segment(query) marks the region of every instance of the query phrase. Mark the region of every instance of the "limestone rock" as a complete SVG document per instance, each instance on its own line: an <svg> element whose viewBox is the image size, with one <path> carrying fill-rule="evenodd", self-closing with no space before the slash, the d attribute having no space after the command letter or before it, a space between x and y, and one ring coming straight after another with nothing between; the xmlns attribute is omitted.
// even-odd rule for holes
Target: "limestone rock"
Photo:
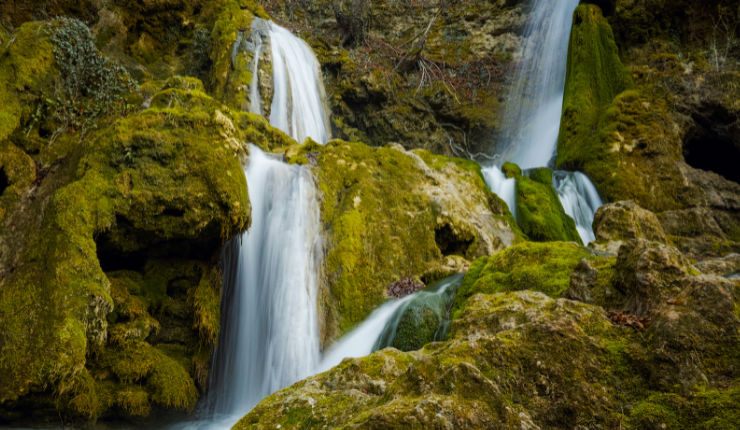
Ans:
<svg viewBox="0 0 740 430"><path fill-rule="evenodd" d="M667 240L662 227L658 219L653 213L641 208L632 201L621 201L615 203L607 204L598 209L594 217L593 227L596 238L589 246L598 251L616 254L620 246L630 240L640 238L665 244Z"/></svg>
<svg viewBox="0 0 740 430"><path fill-rule="evenodd" d="M691 274L699 273L679 251L672 247L643 239L635 239L627 243L620 248L615 270L614 286L628 296L623 308L639 316L649 316L652 312L662 308L663 304L668 300L678 295L682 290L679 280Z"/></svg>
<svg viewBox="0 0 740 430"><path fill-rule="evenodd" d="M592 291L598 278L598 270L594 268L589 264L588 260L584 258L579 263L571 275L569 288L562 294L562 297L567 299L579 301L585 303L593 304Z"/></svg>
<svg viewBox="0 0 740 430"><path fill-rule="evenodd" d="M709 275L726 276L734 273L740 271L740 254L730 254L724 257L706 260L700 262L693 265L701 272Z"/></svg>
<svg viewBox="0 0 740 430"><path fill-rule="evenodd" d="M323 192L322 219L326 226L326 254L325 267L327 286L322 342L330 342L342 332L360 322L385 298L386 286L397 280L400 273L409 278L426 276L425 282L431 282L444 273L462 268L467 260L493 254L521 241L523 237L505 204L489 191L482 179L479 165L469 161L438 156L422 150L406 151L397 143L381 148L373 148L361 143L335 140L324 146L312 143L288 152L289 162L312 165L319 189Z"/></svg>

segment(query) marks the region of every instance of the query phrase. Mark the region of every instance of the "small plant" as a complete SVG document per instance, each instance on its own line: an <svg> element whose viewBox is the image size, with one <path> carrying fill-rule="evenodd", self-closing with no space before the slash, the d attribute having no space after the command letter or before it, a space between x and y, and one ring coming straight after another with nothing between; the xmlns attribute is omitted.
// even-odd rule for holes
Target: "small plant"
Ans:
<svg viewBox="0 0 740 430"><path fill-rule="evenodd" d="M61 78L51 98L44 98L58 125L50 140L49 145L61 134L68 131L79 132L80 140L92 129L97 128L99 118L113 114L123 116L134 107L126 102L126 94L132 91L138 91L138 86L123 67L113 62L98 52L89 29L83 22L73 18L62 17L55 20L46 28L54 45L54 54L60 69ZM33 121L39 121L35 116Z"/></svg>
<svg viewBox="0 0 740 430"><path fill-rule="evenodd" d="M728 69L730 62L729 60L731 53L735 48L740 47L740 39L737 34L737 30L740 25L740 5L736 12L732 9L719 5L717 19L713 18L714 28L713 26L712 43L710 48L712 55L712 65L715 71L724 71Z"/></svg>

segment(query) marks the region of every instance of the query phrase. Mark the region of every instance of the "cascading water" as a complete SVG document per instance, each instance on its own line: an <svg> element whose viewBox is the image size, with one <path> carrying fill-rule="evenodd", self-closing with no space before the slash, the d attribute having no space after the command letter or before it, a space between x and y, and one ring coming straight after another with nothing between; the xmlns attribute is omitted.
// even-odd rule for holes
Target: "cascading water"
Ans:
<svg viewBox="0 0 740 430"><path fill-rule="evenodd" d="M259 62L262 49L262 37L257 30L255 37L254 59L252 79L250 91L250 112L260 115L263 115L261 104L261 99L259 91Z"/></svg>
<svg viewBox="0 0 740 430"><path fill-rule="evenodd" d="M315 186L308 168L288 165L250 144L250 155L245 172L252 211L252 222L248 233L231 240L224 248L224 292L222 300L222 323L207 397L198 414L200 420L179 424L174 428L197 428L212 429L229 428L266 396L314 373L320 363L320 352L317 307L318 282L323 254L319 227L320 215ZM309 137L324 144L329 138L321 95L321 81L318 63L309 47L285 29L269 22L267 32L272 46L274 98L271 105L271 123L300 142ZM257 113L260 105L257 76L261 35L257 33L252 87L251 110Z"/></svg>
<svg viewBox="0 0 740 430"><path fill-rule="evenodd" d="M531 6L531 17L524 31L525 42L523 49L520 72L509 95L508 105L513 107L506 112L504 123L509 131L504 137L503 159L513 162L523 169L548 166L555 155L560 125L567 67L568 44L573 14L580 0L533 0ZM594 239L592 225L595 212L603 203L594 186L586 176L579 172L557 172L553 173L553 185L558 191L559 198L566 213L574 219L581 238L586 245ZM506 179L498 166L491 166L483 169L483 175L492 191L506 201L515 217L516 200L515 179Z"/></svg>
<svg viewBox="0 0 740 430"><path fill-rule="evenodd" d="M274 94L271 107L270 122L273 126L284 131L301 143L308 137L324 145L330 138L327 117L323 103L323 85L318 62L311 49L304 41L296 37L287 30L269 22L269 35L272 46Z"/></svg>
<svg viewBox="0 0 740 430"><path fill-rule="evenodd" d="M575 220L578 231L585 245L594 240L595 236L592 225L596 211L604 204L594 186L585 174L578 172L555 171L553 175L553 185L557 191L562 205L566 213Z"/></svg>
<svg viewBox="0 0 740 430"><path fill-rule="evenodd" d="M485 167L482 169L482 173L487 184L493 193L494 193L507 203L510 211L516 220L516 190L515 188L516 182L514 178L506 178L505 174L495 165L493 166Z"/></svg>
<svg viewBox="0 0 740 430"><path fill-rule="evenodd" d="M222 326L218 348L214 357L213 373L207 399L208 417L211 422L230 426L249 411L266 396L312 374L319 361L318 324L316 305L318 271L320 267L321 248L319 230L319 208L311 175L306 168L284 164L251 145L248 166L245 171L252 208L252 224L248 233L231 241L225 248L224 257L225 269Z"/></svg>
<svg viewBox="0 0 740 430"><path fill-rule="evenodd" d="M579 5L579 0L533 0L531 6L531 15L524 31L524 43L520 71L516 79L514 87L510 93L507 105L512 107L506 111L504 121L509 132L505 138L507 147L505 153L505 158L523 169L546 166L555 153L559 131L566 75L568 44L574 10Z"/></svg>
<svg viewBox="0 0 740 430"><path fill-rule="evenodd" d="M447 278L434 284L423 290L398 300L391 300L385 303L377 309L362 323L325 352L317 372L324 372L339 364L345 357L361 357L370 354L376 350L382 349L392 344L401 318L408 307L415 303L426 307L431 301L435 305L442 303L443 307L449 302L462 281L463 274L459 274ZM440 327L440 334L442 338L446 327ZM429 306L430 310L436 306Z"/></svg>

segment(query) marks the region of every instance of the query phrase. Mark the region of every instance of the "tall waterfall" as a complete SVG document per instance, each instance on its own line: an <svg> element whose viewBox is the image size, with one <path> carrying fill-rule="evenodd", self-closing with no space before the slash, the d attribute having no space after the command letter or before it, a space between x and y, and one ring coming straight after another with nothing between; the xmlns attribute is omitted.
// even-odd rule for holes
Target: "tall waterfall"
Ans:
<svg viewBox="0 0 740 430"><path fill-rule="evenodd" d="M222 327L214 362L210 388L208 393L210 412L215 417L233 418L232 424L248 412L267 395L310 375L318 364L319 356L317 305L317 274L320 269L321 248L319 230L319 207L312 178L307 168L288 165L251 146L248 166L245 171L252 208L252 223L248 233L231 241L225 248L224 259L225 266Z"/></svg>
<svg viewBox="0 0 740 430"><path fill-rule="evenodd" d="M316 188L309 170L305 167L288 165L250 144L250 154L245 173L252 212L252 221L248 232L228 242L223 253L224 273L221 328L208 391L196 421L178 424L173 428L228 429L268 395L314 373L320 362L320 351L317 306L318 283L323 255L320 232L320 214ZM274 97L271 106L271 123L300 142L309 137L324 144L329 138L322 98L322 87L318 62L307 45L284 29L268 21L268 34L272 48ZM251 100L253 112L259 113L258 73L261 38L256 37Z"/></svg>
<svg viewBox="0 0 740 430"><path fill-rule="evenodd" d="M555 153L559 131L566 75L568 45L574 11L580 0L532 0L530 18L524 30L525 39L520 69L513 88L509 95L509 101L504 123L508 128L507 159L517 164L523 169L546 166Z"/></svg>
<svg viewBox="0 0 740 430"><path fill-rule="evenodd" d="M525 40L520 70L509 96L509 109L505 114L504 123L509 130L505 135L504 159L516 163L523 169L547 166L556 154L561 117L567 66L567 53L573 14L580 0L531 0L531 17L524 31ZM592 224L595 212L603 203L594 186L586 176L579 172L557 172L553 173L553 186L557 189L560 201L566 213L574 219L581 238L586 245L594 239ZM483 169L483 175L492 191L506 201L515 217L516 200L515 179L506 179L498 166L490 166Z"/></svg>
<svg viewBox="0 0 740 430"><path fill-rule="evenodd" d="M269 35L272 46L274 94L271 107L270 124L282 130L301 143L308 137L324 145L329 139L328 119L323 104L323 85L318 61L308 45L287 30L269 22Z"/></svg>

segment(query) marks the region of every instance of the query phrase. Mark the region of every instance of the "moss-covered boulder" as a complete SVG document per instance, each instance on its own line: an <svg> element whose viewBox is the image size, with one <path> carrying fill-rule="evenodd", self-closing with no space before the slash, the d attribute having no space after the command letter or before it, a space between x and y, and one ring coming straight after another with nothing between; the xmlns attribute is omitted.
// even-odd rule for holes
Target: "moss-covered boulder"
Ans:
<svg viewBox="0 0 740 430"><path fill-rule="evenodd" d="M447 334L450 318L448 311L464 276L463 274L457 274L429 286L416 294L399 308L388 322L376 343L374 349L382 349L391 346L405 352L417 350L430 342L444 340Z"/></svg>
<svg viewBox="0 0 740 430"><path fill-rule="evenodd" d="M408 152L396 144L376 149L360 143L333 141L324 146L313 143L291 148L286 152L290 162L313 165L318 187L323 194L321 213L326 233L326 253L325 267L327 290L324 299L325 318L322 341L329 341L364 319L384 298L386 286L400 277L416 277L435 276L448 258L454 256L469 260L492 254L523 240L514 220L503 201L490 192L483 181L478 164L467 160L447 158L419 150Z"/></svg>
<svg viewBox="0 0 740 430"><path fill-rule="evenodd" d="M490 294L511 291L521 291L528 290L540 292L554 298L560 298L561 294L569 288L570 277L583 258L602 271L597 282L603 290L610 284L614 259L595 256L588 249L573 243L554 242L550 243L534 243L528 242L507 249L493 256L478 259L470 267L456 296L452 310L453 318L459 317L465 302L468 298L477 294Z"/></svg>
<svg viewBox="0 0 740 430"><path fill-rule="evenodd" d="M633 239L641 238L651 241L659 242L663 244L667 244L667 239L658 218L652 213L641 208L631 201L621 201L611 204L607 204L598 209L594 218L593 226L596 239L589 245L598 251L616 254L621 245Z"/></svg>
<svg viewBox="0 0 740 430"><path fill-rule="evenodd" d="M668 267L663 280L682 287L673 300L665 298L649 311L653 322L645 320L644 333L616 317L622 313L605 313L604 308L530 291L479 291L461 301L448 340L426 345L422 350L407 354L390 347L364 358L348 359L328 372L308 378L268 397L233 427L239 429L306 427L309 423L330 428L460 428L481 429L536 428L569 429L578 421L605 428L691 428L695 426L734 425L740 406L736 401L740 359L737 353L740 324L736 311L739 284L718 277L695 276L688 270L675 274ZM522 267L535 267L548 273L555 283L567 284L571 270L553 270L547 259L522 262ZM574 248L560 252L580 266L575 254L588 252L569 243L526 244L526 246ZM619 279L656 276L642 271L641 265L619 265ZM482 283L486 276L495 280L497 273L475 264L468 274ZM597 283L609 285L617 281L614 270L599 270ZM494 260L517 250L519 245L483 261ZM600 258L591 256L588 264L598 266Z"/></svg>
<svg viewBox="0 0 740 430"><path fill-rule="evenodd" d="M27 157L33 173L26 182L14 181L13 199L2 200L3 213L0 231L0 315L0 421L14 420L35 409L35 420L58 419L59 410L73 421L115 417L137 420L148 416L153 406L190 411L207 382L210 357L219 331L220 274L216 264L222 242L248 228L250 208L241 161L248 141L267 149L296 144L281 132L273 129L260 117L232 111L204 93L198 80L178 78L165 82L150 100L148 109L120 119L82 139L68 132L30 156L14 148L6 137L27 128L35 119L22 113L14 116L2 138L2 160L14 156ZM15 69L37 59L16 54L11 45L0 59L0 67ZM44 37L22 37L14 43L43 44ZM11 85L10 104L25 96ZM33 24L23 25L18 35L35 33Z"/></svg>
<svg viewBox="0 0 740 430"><path fill-rule="evenodd" d="M576 227L575 221L565 213L557 193L552 184L552 171L547 168L537 168L528 170L525 176L517 165L507 162L501 167L507 178L516 178L516 211L518 225L531 240L543 242L554 241L572 241L582 245L582 241Z"/></svg>

